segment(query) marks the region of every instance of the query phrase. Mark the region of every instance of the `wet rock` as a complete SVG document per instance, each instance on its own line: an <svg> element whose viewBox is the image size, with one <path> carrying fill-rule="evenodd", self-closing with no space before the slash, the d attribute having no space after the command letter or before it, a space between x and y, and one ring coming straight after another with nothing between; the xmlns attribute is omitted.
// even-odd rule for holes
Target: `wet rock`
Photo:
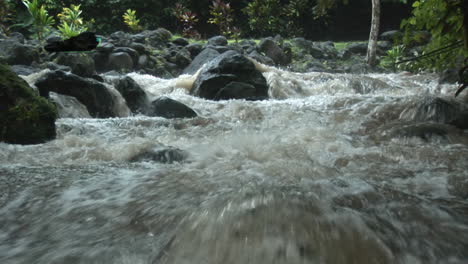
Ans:
<svg viewBox="0 0 468 264"><path fill-rule="evenodd" d="M1 125L0 134L0 141L16 144L36 144L45 142L54 139L56 135L55 126L55 121L57 117L57 112L55 106L44 98L38 96L32 88L22 79L13 72L9 66L0 64L0 121Z"/></svg>
<svg viewBox="0 0 468 264"><path fill-rule="evenodd" d="M149 116L155 116L162 117L170 119L177 118L193 118L198 116L194 110L184 104L172 99L165 97L161 97L154 100L151 104L150 109L148 113Z"/></svg>
<svg viewBox="0 0 468 264"><path fill-rule="evenodd" d="M275 62L270 58L261 54L255 50L248 54L248 57L250 57L255 60L263 64L270 65L272 66L275 65Z"/></svg>
<svg viewBox="0 0 468 264"><path fill-rule="evenodd" d="M145 92L131 77L126 76L119 79L114 83L115 87L126 101L128 108L134 113L144 113L148 109L149 103L147 96Z"/></svg>
<svg viewBox="0 0 468 264"><path fill-rule="evenodd" d="M172 33L164 28L160 28L155 30L142 32L146 37L148 44L154 47L163 47L172 37Z"/></svg>
<svg viewBox="0 0 468 264"><path fill-rule="evenodd" d="M190 64L192 62L190 53L187 49L183 48L178 51L175 56L174 61L179 67L184 68Z"/></svg>
<svg viewBox="0 0 468 264"><path fill-rule="evenodd" d="M91 117L86 107L81 103L74 97L58 94L50 91L49 95L52 102L56 105L59 117L62 118L91 118Z"/></svg>
<svg viewBox="0 0 468 264"><path fill-rule="evenodd" d="M203 45L196 43L192 43L194 44L190 44L185 47L190 53L192 59L196 57L203 49Z"/></svg>
<svg viewBox="0 0 468 264"><path fill-rule="evenodd" d="M274 61L277 65L285 65L290 64L291 60L275 42L272 38L267 38L262 40L259 44L259 50Z"/></svg>
<svg viewBox="0 0 468 264"><path fill-rule="evenodd" d="M132 59L134 65L137 64L138 59L139 55L139 53L135 50L131 48L127 47L118 47L113 50L113 53L117 53L124 52L128 54Z"/></svg>
<svg viewBox="0 0 468 264"><path fill-rule="evenodd" d="M140 43L132 43L130 46L130 48L136 51L139 55L144 54L148 53L147 52L146 46Z"/></svg>
<svg viewBox="0 0 468 264"><path fill-rule="evenodd" d="M260 100L268 98L268 86L264 77L256 68L253 62L242 55L234 51L229 51L224 53L208 63L204 69L200 73L194 83L191 94L207 99L215 100L219 100L220 94L233 96L231 98L222 98L225 99L237 99ZM255 87L255 93L251 92L250 86ZM233 94L234 91L241 92L246 92L243 94ZM247 85L240 86L236 83L243 83ZM229 92L230 88L236 89Z"/></svg>
<svg viewBox="0 0 468 264"><path fill-rule="evenodd" d="M468 121L466 121L468 116L468 109L456 101L449 100L438 97L426 97L419 99L419 98L405 108L400 115L400 120L415 122L433 122L445 124L450 124L462 129L468 128Z"/></svg>
<svg viewBox="0 0 468 264"><path fill-rule="evenodd" d="M84 77L89 77L96 73L95 64L93 58L89 54L83 53L60 53L55 60L56 63L62 65L70 67L73 74Z"/></svg>
<svg viewBox="0 0 468 264"><path fill-rule="evenodd" d="M134 62L132 58L128 53L124 52L120 52L116 53L113 53L109 55L108 69L110 70L125 71L129 71L133 68Z"/></svg>
<svg viewBox="0 0 468 264"><path fill-rule="evenodd" d="M215 50L210 48L206 48L197 55L190 64L190 65L186 67L183 71L184 74L193 74L199 70L204 64L215 58L219 56L220 54L219 52Z"/></svg>
<svg viewBox="0 0 468 264"><path fill-rule="evenodd" d="M41 67L47 69L54 70L52 71L58 70L71 72L71 68L69 66L61 65L58 64L53 62L46 62L42 64L41 63Z"/></svg>
<svg viewBox="0 0 468 264"><path fill-rule="evenodd" d="M185 46L189 45L189 43L187 39L183 38L178 38L172 41L172 43L174 43L176 45L185 47Z"/></svg>
<svg viewBox="0 0 468 264"><path fill-rule="evenodd" d="M43 76L34 84L39 90L41 96L49 97L49 92L53 92L74 97L78 99L81 103L85 105L91 116L102 118L119 116L114 111L114 107L116 103L111 93L105 85L93 79L83 78L79 76L61 71L54 71Z"/></svg>
<svg viewBox="0 0 468 264"><path fill-rule="evenodd" d="M112 43L106 42L102 42L97 46L96 51L104 53L109 54L115 49L115 47Z"/></svg>
<svg viewBox="0 0 468 264"><path fill-rule="evenodd" d="M30 45L23 44L14 38L9 38L0 41L0 56L3 56L8 64L13 65L19 65L17 64L26 65L30 65L34 62L39 62L39 47Z"/></svg>
<svg viewBox="0 0 468 264"><path fill-rule="evenodd" d="M221 36L215 36L208 39L208 45L219 46L225 46L229 43L228 42L226 38L227 37Z"/></svg>
<svg viewBox="0 0 468 264"><path fill-rule="evenodd" d="M131 162L146 162L150 161L169 164L176 162L184 162L188 157L188 153L184 151L177 148L169 147L157 147L152 149L146 150L136 155L128 160Z"/></svg>

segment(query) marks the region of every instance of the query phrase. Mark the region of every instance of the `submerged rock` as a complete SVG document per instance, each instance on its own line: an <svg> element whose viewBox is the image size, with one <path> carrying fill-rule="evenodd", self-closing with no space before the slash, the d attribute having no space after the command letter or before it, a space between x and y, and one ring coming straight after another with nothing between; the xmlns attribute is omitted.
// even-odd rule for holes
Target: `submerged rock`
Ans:
<svg viewBox="0 0 468 264"><path fill-rule="evenodd" d="M236 99L259 100L268 99L268 86L266 80L262 74L256 67L254 63L239 53L234 51L228 51L219 56L207 64L205 68L200 73L194 83L191 94L202 98L214 100L229 99Z"/></svg>
<svg viewBox="0 0 468 264"><path fill-rule="evenodd" d="M104 118L109 117L114 117L118 116L114 111L115 103L114 98L111 93L105 85L93 79L79 77L79 76L61 71L55 71L47 74L40 78L35 84L35 85L39 90L41 96L48 97L50 92L54 92L75 97L79 101L86 106L90 114L94 117Z"/></svg>
<svg viewBox="0 0 468 264"><path fill-rule="evenodd" d="M151 161L170 164L176 162L182 162L186 160L188 156L188 153L184 151L177 148L169 147L159 147L147 150L146 150L136 155L128 160L131 162L136 162Z"/></svg>
<svg viewBox="0 0 468 264"><path fill-rule="evenodd" d="M58 94L53 92L49 93L50 98L57 108L58 112L58 116L61 118L92 118L88 111L87 108L74 97L65 95Z"/></svg>
<svg viewBox="0 0 468 264"><path fill-rule="evenodd" d="M170 119L175 118L193 118L198 116L194 110L184 104L172 99L165 97L160 97L155 100L151 103L151 107L148 113L149 116L157 116L166 118Z"/></svg>
<svg viewBox="0 0 468 264"><path fill-rule="evenodd" d="M57 117L57 112L55 106L44 98L38 96L30 86L22 79L15 74L8 66L0 64L0 122L2 125L0 131L0 141L17 144L33 144L42 143L46 141L54 139L56 135L55 126L55 121Z"/></svg>

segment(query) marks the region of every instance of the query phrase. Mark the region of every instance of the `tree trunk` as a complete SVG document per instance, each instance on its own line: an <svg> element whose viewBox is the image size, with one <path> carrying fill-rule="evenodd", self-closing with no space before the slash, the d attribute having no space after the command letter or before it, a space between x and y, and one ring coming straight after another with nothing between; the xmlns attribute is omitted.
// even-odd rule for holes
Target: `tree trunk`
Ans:
<svg viewBox="0 0 468 264"><path fill-rule="evenodd" d="M370 33L368 46L367 53L367 62L371 67L375 66L376 62L377 40L378 40L380 21L380 0L372 0L372 16Z"/></svg>

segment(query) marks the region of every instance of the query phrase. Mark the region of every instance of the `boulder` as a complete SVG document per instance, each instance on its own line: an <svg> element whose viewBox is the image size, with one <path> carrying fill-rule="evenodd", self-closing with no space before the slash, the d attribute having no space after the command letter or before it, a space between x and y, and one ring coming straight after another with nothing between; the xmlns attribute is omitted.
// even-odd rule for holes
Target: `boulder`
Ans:
<svg viewBox="0 0 468 264"><path fill-rule="evenodd" d="M35 144L42 143L55 138L56 134L55 125L55 121L57 117L57 111L54 105L42 97L39 97L31 87L24 80L19 77L6 65L0 64L0 123L2 124L0 130L0 141L16 144Z"/></svg>
<svg viewBox="0 0 468 264"><path fill-rule="evenodd" d="M58 116L61 118L91 118L91 117L86 107L81 103L74 97L65 95L58 94L50 91L49 95L52 102L56 105L58 112Z"/></svg>
<svg viewBox="0 0 468 264"><path fill-rule="evenodd" d="M438 97L424 97L417 100L407 106L400 114L400 120L412 122L431 122L452 125L461 129L468 129L468 109L463 105L456 101L446 99Z"/></svg>
<svg viewBox="0 0 468 264"><path fill-rule="evenodd" d="M93 59L90 54L84 53L60 53L55 60L56 64L67 66L71 68L71 73L84 77L89 77L95 74L95 63Z"/></svg>
<svg viewBox="0 0 468 264"><path fill-rule="evenodd" d="M182 47L176 54L174 58L174 63L183 69L183 68L187 67L192 61L190 52L187 49L183 48Z"/></svg>
<svg viewBox="0 0 468 264"><path fill-rule="evenodd" d="M34 62L39 61L39 51L38 47L30 45L23 44L14 38L9 38L0 41L0 56L3 56L8 64L13 65L18 65L16 64L25 65L30 65Z"/></svg>
<svg viewBox="0 0 468 264"><path fill-rule="evenodd" d="M124 52L128 54L132 59L134 65L136 65L138 60L139 54L137 51L131 48L127 47L118 47L113 50L113 53L117 53Z"/></svg>
<svg viewBox="0 0 468 264"><path fill-rule="evenodd" d="M114 83L115 88L119 91L122 96L126 101L128 108L134 113L145 113L148 107L149 103L147 96L145 92L131 77L126 76L116 80Z"/></svg>
<svg viewBox="0 0 468 264"><path fill-rule="evenodd" d="M203 45L196 43L192 43L194 44L190 44L185 47L190 53L192 59L196 57L203 49Z"/></svg>
<svg viewBox="0 0 468 264"><path fill-rule="evenodd" d="M116 53L112 53L109 55L108 64L107 66L108 70L125 71L129 71L133 69L134 63L134 62L131 56L126 52L118 52Z"/></svg>
<svg viewBox="0 0 468 264"><path fill-rule="evenodd" d="M259 53L255 50L248 54L248 58L249 57L263 64L270 65L272 66L275 65L275 62L270 58Z"/></svg>
<svg viewBox="0 0 468 264"><path fill-rule="evenodd" d="M184 104L172 99L163 96L158 98L151 103L150 109L148 113L149 116L155 116L162 117L170 119L175 118L192 118L198 116L194 110Z"/></svg>
<svg viewBox="0 0 468 264"><path fill-rule="evenodd" d="M260 100L268 98L268 86L264 77L261 72L256 69L254 63L239 53L234 51L229 51L224 53L208 63L205 68L201 71L194 83L191 94L202 98L214 100L227 99L237 99ZM253 86L255 90L253 93L250 86ZM236 95L235 92L242 92ZM242 83L246 85L238 84Z"/></svg>
<svg viewBox="0 0 468 264"><path fill-rule="evenodd" d="M274 61L277 65L286 65L290 63L292 58L288 58L288 57L280 47L276 44L274 40L270 38L267 38L262 40L259 44L259 50Z"/></svg>
<svg viewBox="0 0 468 264"><path fill-rule="evenodd" d="M147 43L150 45L154 47L163 47L172 37L172 33L164 28L160 28L152 31L146 31L142 33L146 35Z"/></svg>
<svg viewBox="0 0 468 264"><path fill-rule="evenodd" d="M146 162L151 161L170 164L176 162L182 162L186 160L188 156L188 153L184 151L177 148L160 146L154 148L145 150L142 152L130 158L129 162Z"/></svg>
<svg viewBox="0 0 468 264"><path fill-rule="evenodd" d="M226 38L226 37L219 35L220 36L215 36L208 39L208 45L219 46L225 46L229 43L228 42Z"/></svg>
<svg viewBox="0 0 468 264"><path fill-rule="evenodd" d="M85 105L91 116L100 118L115 117L119 116L114 111L116 103L114 97L105 85L93 79L85 78L69 73L61 71L54 71L46 74L36 81L35 85L39 90L40 96L49 97L49 92L53 92L74 97L83 104Z"/></svg>
<svg viewBox="0 0 468 264"><path fill-rule="evenodd" d="M185 47L185 46L189 45L189 41L187 39L183 38L176 38L176 39L172 41L172 43L178 46L180 46Z"/></svg>
<svg viewBox="0 0 468 264"><path fill-rule="evenodd" d="M219 56L220 54L219 52L215 50L210 48L206 48L197 55L192 61L189 66L186 67L183 71L183 73L188 74L193 74L199 70L204 64L215 58Z"/></svg>

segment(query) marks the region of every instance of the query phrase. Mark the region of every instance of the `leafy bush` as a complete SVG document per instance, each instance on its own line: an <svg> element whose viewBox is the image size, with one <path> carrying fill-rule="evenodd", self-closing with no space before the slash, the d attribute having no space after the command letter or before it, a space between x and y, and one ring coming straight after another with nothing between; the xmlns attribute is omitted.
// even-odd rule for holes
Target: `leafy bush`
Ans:
<svg viewBox="0 0 468 264"><path fill-rule="evenodd" d="M46 10L44 5L40 5L38 0L34 0L31 2L28 0L22 0L22 3L27 7L28 11L32 18L33 29L36 34L38 39L41 40L43 39L43 35L49 31L52 26L55 22L53 17L49 16L48 11Z"/></svg>
<svg viewBox="0 0 468 264"><path fill-rule="evenodd" d="M404 40L407 45L418 41L418 35L412 32L419 30L426 30L430 32L432 36L429 43L425 46L424 50L425 54L464 40L464 27L463 23L464 15L462 5L464 0L443 1L437 0L425 0L421 1L414 1L413 6L412 17L403 21L401 26L406 31ZM468 50L460 45L457 48L451 49L447 52L439 53L422 61L423 68L431 70L442 70L450 66L456 62L458 57L468 56Z"/></svg>
<svg viewBox="0 0 468 264"><path fill-rule="evenodd" d="M404 45L398 45L391 48L393 49L388 50L386 55L382 58L379 65L385 68L394 70L402 68L401 67L401 65L396 64L402 60L404 55L405 47Z"/></svg>
<svg viewBox="0 0 468 264"><path fill-rule="evenodd" d="M213 0L210 7L210 12L211 18L207 21L209 23L217 25L221 34L229 38L233 37L237 40L240 34L240 30L232 25L234 20L233 15L233 10L230 5L230 3L225 3L221 0Z"/></svg>
<svg viewBox="0 0 468 264"><path fill-rule="evenodd" d="M182 25L182 34L183 36L188 38L199 39L200 35L195 28L195 25L198 21L197 15L181 4L179 2L176 6L174 10L174 14L179 21Z"/></svg>
<svg viewBox="0 0 468 264"><path fill-rule="evenodd" d="M131 9L127 9L125 14L123 15L124 23L134 32L140 31L142 28L139 24L140 20L136 18L136 11Z"/></svg>
<svg viewBox="0 0 468 264"><path fill-rule="evenodd" d="M58 16L60 20L60 25L57 27L63 37L68 38L76 36L83 32L87 31L88 29L86 25L84 25L83 20L80 16L81 16L82 12L80 9L80 5L75 5L71 4L70 8L63 8L62 12Z"/></svg>

